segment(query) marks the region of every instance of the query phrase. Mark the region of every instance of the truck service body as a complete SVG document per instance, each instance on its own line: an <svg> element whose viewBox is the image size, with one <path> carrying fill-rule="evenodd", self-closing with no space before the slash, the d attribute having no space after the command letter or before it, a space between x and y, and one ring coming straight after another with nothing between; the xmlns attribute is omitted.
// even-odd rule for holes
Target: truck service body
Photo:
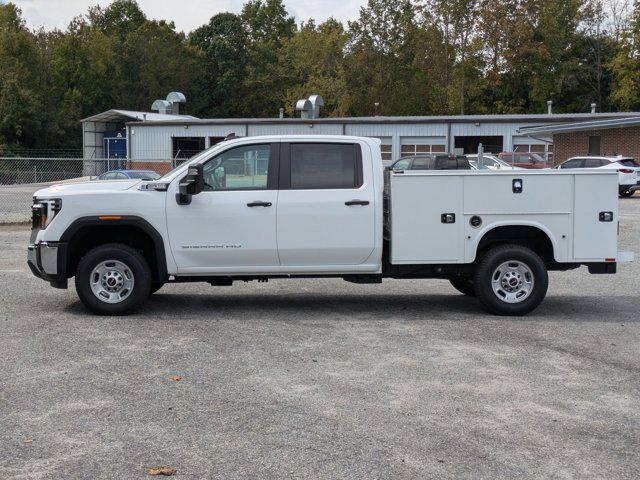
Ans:
<svg viewBox="0 0 640 480"><path fill-rule="evenodd" d="M633 253L618 251L618 174L602 171L507 170L503 171L383 171L379 140L361 137L288 135L229 139L197 155L156 181L121 180L58 185L40 190L34 196L32 235L27 260L34 274L63 289L73 275L81 301L95 313L116 314L133 309L166 282L206 281L214 285L229 285L235 280L329 276L360 283L378 283L384 278L445 278L464 294L477 296L484 306L495 314L524 314L537 307L547 292L547 270L569 270L585 264L591 273L615 273L618 263L633 260Z"/></svg>

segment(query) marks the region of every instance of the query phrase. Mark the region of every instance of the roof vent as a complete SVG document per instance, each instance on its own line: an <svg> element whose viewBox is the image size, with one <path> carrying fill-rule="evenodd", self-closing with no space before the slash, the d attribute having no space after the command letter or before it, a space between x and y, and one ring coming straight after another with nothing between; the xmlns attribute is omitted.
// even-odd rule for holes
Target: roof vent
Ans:
<svg viewBox="0 0 640 480"><path fill-rule="evenodd" d="M165 101L160 99L153 102L151 109L157 111L162 114L168 114L179 115L179 107L182 102L182 104L186 103L186 98L184 94L180 92L170 92L167 96Z"/></svg>
<svg viewBox="0 0 640 480"><path fill-rule="evenodd" d="M157 100L152 103L151 109L157 111L162 114L170 114L171 112L171 107L172 109L171 103L165 100Z"/></svg>
<svg viewBox="0 0 640 480"><path fill-rule="evenodd" d="M296 110L301 111L301 118L308 119L316 119L320 117L320 107L324 106L324 101L322 97L317 94L313 94L307 99L300 99L296 104Z"/></svg>
<svg viewBox="0 0 640 480"><path fill-rule="evenodd" d="M308 99L301 99L297 101L295 109L300 112L301 118L306 119L310 119L314 117L312 117L313 111L313 107L311 103Z"/></svg>
<svg viewBox="0 0 640 480"><path fill-rule="evenodd" d="M179 115L179 107L182 102L182 104L186 103L186 98L184 94L180 92L171 92L167 95L166 99L171 105L171 113L175 115Z"/></svg>
<svg viewBox="0 0 640 480"><path fill-rule="evenodd" d="M552 107L553 103L550 99L548 102L547 100L547 113L550 115L552 115Z"/></svg>
<svg viewBox="0 0 640 480"><path fill-rule="evenodd" d="M591 103L591 114L595 114L596 112L597 104L595 103Z"/></svg>

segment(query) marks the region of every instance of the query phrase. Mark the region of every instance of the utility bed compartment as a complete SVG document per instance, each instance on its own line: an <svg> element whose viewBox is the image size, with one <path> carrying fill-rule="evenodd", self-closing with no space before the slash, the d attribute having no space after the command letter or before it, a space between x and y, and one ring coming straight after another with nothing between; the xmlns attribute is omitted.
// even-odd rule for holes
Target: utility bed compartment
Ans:
<svg viewBox="0 0 640 480"><path fill-rule="evenodd" d="M556 262L581 263L611 261L617 254L618 214L618 182L616 173L589 171L516 170L507 172L447 171L423 171L387 172L385 180L385 235L390 244L390 261L395 264L419 264L470 263L474 261L478 244L486 233L503 225L531 226L541 230L551 239ZM481 225L471 225L471 217L479 217Z"/></svg>

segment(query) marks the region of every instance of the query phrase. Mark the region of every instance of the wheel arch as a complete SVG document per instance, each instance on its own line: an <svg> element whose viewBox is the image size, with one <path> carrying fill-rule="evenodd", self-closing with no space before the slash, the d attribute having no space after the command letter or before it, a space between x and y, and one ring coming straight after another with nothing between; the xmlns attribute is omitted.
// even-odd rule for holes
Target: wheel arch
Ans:
<svg viewBox="0 0 640 480"><path fill-rule="evenodd" d="M77 219L70 225L61 236L60 241L67 243L66 271L68 278L74 274L81 257L90 250L100 245L111 243L123 243L140 250L147 261L152 272L154 281L166 281L168 276L164 240L158 231L145 219L135 216L89 216Z"/></svg>
<svg viewBox="0 0 640 480"><path fill-rule="evenodd" d="M535 252L547 263L559 261L558 256L559 248L557 240L551 231L544 225L534 222L518 221L516 222L510 221L489 224L477 237L473 250L473 255L472 262L477 260L491 247L504 244L514 244L523 246L529 248Z"/></svg>

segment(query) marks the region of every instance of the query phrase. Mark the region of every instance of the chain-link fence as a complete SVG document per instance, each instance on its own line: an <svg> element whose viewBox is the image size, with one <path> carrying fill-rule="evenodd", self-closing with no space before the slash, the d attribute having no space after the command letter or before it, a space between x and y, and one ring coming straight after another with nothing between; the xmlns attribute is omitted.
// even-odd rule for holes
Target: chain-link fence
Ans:
<svg viewBox="0 0 640 480"><path fill-rule="evenodd" d="M162 175L184 160L180 159L84 159L80 158L4 157L0 156L0 224L28 222L30 218L33 194L38 190L54 184L64 184L98 180L123 180L128 178L141 179L139 178L152 179Z"/></svg>

